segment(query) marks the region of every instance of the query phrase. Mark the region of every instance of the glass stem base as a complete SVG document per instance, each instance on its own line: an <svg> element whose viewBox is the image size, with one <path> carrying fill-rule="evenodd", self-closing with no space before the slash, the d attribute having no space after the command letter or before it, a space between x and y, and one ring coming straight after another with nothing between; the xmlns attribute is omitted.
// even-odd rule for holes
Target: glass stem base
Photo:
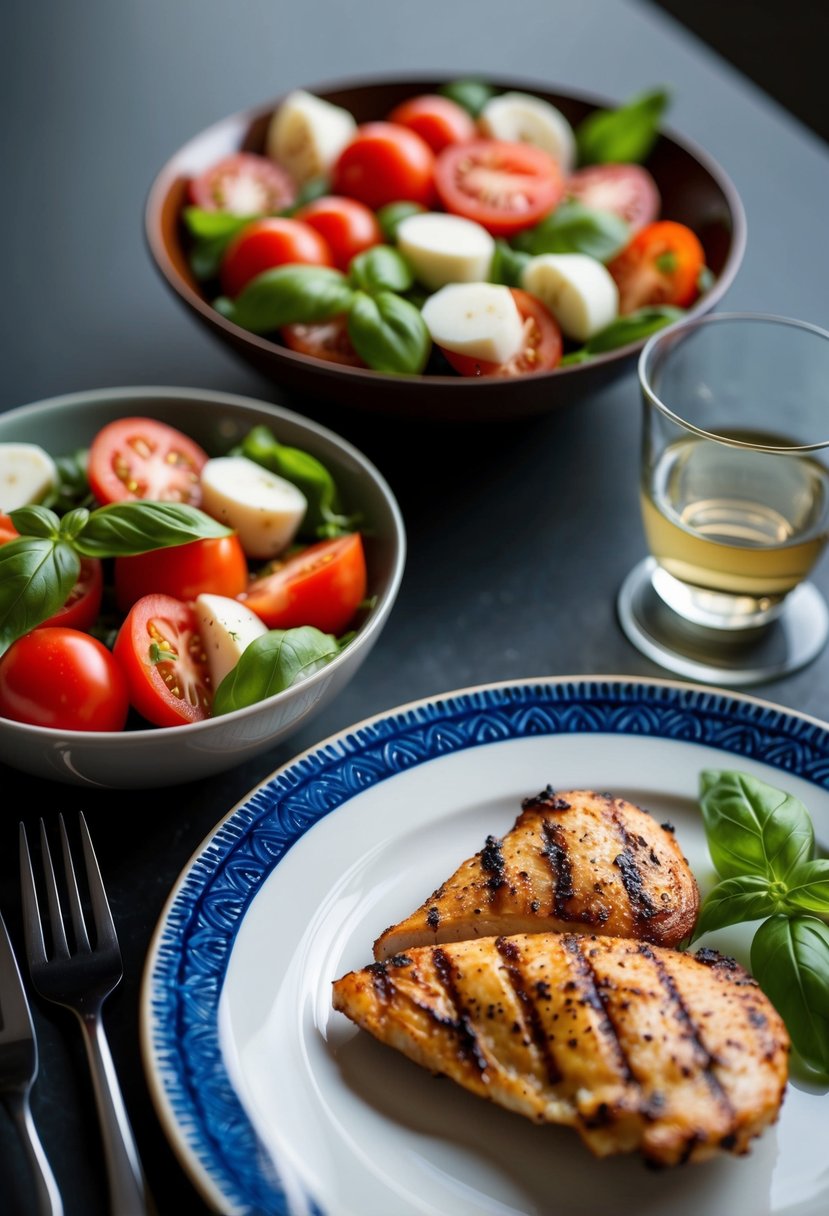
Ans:
<svg viewBox="0 0 829 1216"><path fill-rule="evenodd" d="M813 584L805 582L761 613L726 613L725 624L710 602L690 617L676 609L683 606L683 597L665 597L665 578L677 583L648 556L633 569L623 583L616 602L621 629L636 648L664 669L697 681L734 687L750 685L778 678L805 666L821 652L829 637L829 610L823 597Z"/></svg>

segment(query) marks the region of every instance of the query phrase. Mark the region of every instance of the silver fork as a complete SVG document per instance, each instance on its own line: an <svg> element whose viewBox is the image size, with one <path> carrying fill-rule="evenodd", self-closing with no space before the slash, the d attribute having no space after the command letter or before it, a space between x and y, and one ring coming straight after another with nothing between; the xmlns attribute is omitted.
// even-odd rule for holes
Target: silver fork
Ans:
<svg viewBox="0 0 829 1216"><path fill-rule="evenodd" d="M81 812L79 819L87 885L94 919L94 945L90 943L63 815L59 816L66 894L74 942L70 950L45 824L40 821L40 837L51 951L47 953L25 826L20 823L20 866L26 948L33 987L43 998L69 1008L78 1018L84 1035L107 1165L110 1207L115 1216L146 1216L154 1211L117 1078L101 1016L103 1002L123 977L123 966L115 928L85 818Z"/></svg>
<svg viewBox="0 0 829 1216"><path fill-rule="evenodd" d="M63 1207L59 1191L32 1118L30 1103L30 1093L38 1072L38 1054L31 1013L18 966L3 918L0 913L0 1087L2 1098L17 1126L25 1148L35 1182L38 1212L45 1216L62 1216Z"/></svg>

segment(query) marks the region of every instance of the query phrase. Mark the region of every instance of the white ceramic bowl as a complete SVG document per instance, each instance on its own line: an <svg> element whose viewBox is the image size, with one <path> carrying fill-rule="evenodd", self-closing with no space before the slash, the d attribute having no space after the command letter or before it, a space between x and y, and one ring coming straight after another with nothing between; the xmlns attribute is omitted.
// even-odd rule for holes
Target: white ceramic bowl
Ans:
<svg viewBox="0 0 829 1216"><path fill-rule="evenodd" d="M0 415L0 441L36 441L55 456L86 446L100 426L117 417L140 415L161 419L190 435L211 454L223 454L255 424L269 425L281 442L307 450L327 465L336 480L349 511L359 511L365 520L364 535L368 572L368 593L375 601L352 642L325 667L300 684L259 703L222 716L187 725L112 733L71 731L37 727L0 718L0 761L37 776L73 784L121 788L163 786L199 779L230 768L276 744L310 720L352 679L380 635L395 601L402 580L406 548L405 529L398 504L382 475L357 449L331 431L288 410L250 398L214 391L160 387L129 387L76 393L26 405Z"/></svg>

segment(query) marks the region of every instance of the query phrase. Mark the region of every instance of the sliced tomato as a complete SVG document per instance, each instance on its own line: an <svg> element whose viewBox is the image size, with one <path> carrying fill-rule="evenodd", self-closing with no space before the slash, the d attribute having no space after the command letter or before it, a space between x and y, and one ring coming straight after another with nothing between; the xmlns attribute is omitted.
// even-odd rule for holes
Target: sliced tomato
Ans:
<svg viewBox="0 0 829 1216"><path fill-rule="evenodd" d="M294 213L294 218L311 226L321 235L329 247L335 266L345 272L354 255L383 242L384 236L376 215L369 207L355 199L334 195L325 195L308 203Z"/></svg>
<svg viewBox="0 0 829 1216"><path fill-rule="evenodd" d="M340 154L332 170L332 188L334 193L354 198L374 210L393 202L409 201L429 206L434 198L434 155L428 144L413 130L391 122L371 122L362 125Z"/></svg>
<svg viewBox="0 0 829 1216"><path fill-rule="evenodd" d="M221 537L200 539L184 545L164 548L137 555L116 558L114 562L114 578L117 608L124 613L141 597L154 592L165 594L184 601L194 601L199 594L216 594L233 598L246 589L248 581L248 568L245 553L237 535L232 533Z"/></svg>
<svg viewBox="0 0 829 1216"><path fill-rule="evenodd" d="M38 628L16 640L0 658L0 716L42 727L74 731L119 731L124 727L129 709L127 686L120 666L103 644L90 635L72 628L54 626Z"/></svg>
<svg viewBox="0 0 829 1216"><path fill-rule="evenodd" d="M333 266L334 260L330 249L323 236L310 225L293 218L267 217L248 224L232 239L223 256L220 266L220 277L222 288L227 295L235 298L249 281L264 271L281 265L293 263L313 265Z"/></svg>
<svg viewBox="0 0 829 1216"><path fill-rule="evenodd" d="M545 305L536 297L520 289L512 288L512 294L520 312L523 324L523 340L521 348L513 357L502 363L490 362L463 355L441 348L443 354L452 367L463 376L480 377L487 376L510 377L552 370L561 360L563 349L562 332L557 322Z"/></svg>
<svg viewBox="0 0 829 1216"><path fill-rule="evenodd" d="M151 594L143 597L134 604L119 630L113 650L113 654L125 678L131 704L144 719L157 726L173 726L202 720L210 716L213 692L207 659L193 609L186 603L166 595Z"/></svg>
<svg viewBox="0 0 829 1216"><path fill-rule="evenodd" d="M609 163L591 165L578 170L569 176L566 183L566 194L590 208L612 212L625 220L633 234L657 219L661 208L661 198L657 184L648 170L639 164L629 163Z"/></svg>
<svg viewBox="0 0 829 1216"><path fill-rule="evenodd" d="M238 597L272 629L285 629L303 625L311 625L327 633L339 635L346 629L366 595L367 577L364 549L360 533L353 533L345 536L319 542L284 560L272 564L268 572L252 580L245 593Z"/></svg>
<svg viewBox="0 0 829 1216"><path fill-rule="evenodd" d="M8 515L0 514L0 545L10 540L17 539L20 535Z"/></svg>
<svg viewBox="0 0 829 1216"><path fill-rule="evenodd" d="M314 323L298 323L284 327L281 332L281 336L287 346L296 352L347 366L362 367L367 366L354 349L348 333L346 315L341 315L324 322Z"/></svg>
<svg viewBox="0 0 829 1216"><path fill-rule="evenodd" d="M564 194L564 179L558 165L548 153L533 145L488 139L479 139L468 143L448 145L436 159L435 184L442 203L448 211L476 221L496 236L507 236L536 223L556 206Z"/></svg>
<svg viewBox="0 0 829 1216"><path fill-rule="evenodd" d="M468 111L449 98L436 94L422 94L406 100L394 108L388 116L388 121L405 126L416 132L430 147L437 154L450 144L468 142L475 138L476 128L475 123Z"/></svg>
<svg viewBox="0 0 829 1216"><path fill-rule="evenodd" d="M103 594L103 566L99 559L83 556L80 560L80 570L78 578L63 607L41 624L38 628L44 628L58 625L82 631L88 631L94 623L99 613ZM0 514L0 545L20 537L11 520L7 515Z"/></svg>
<svg viewBox="0 0 829 1216"><path fill-rule="evenodd" d="M205 210L222 211L241 216L266 215L291 206L297 197L297 186L287 171L271 159L251 152L239 152L226 156L189 182L189 194L192 204Z"/></svg>
<svg viewBox="0 0 829 1216"><path fill-rule="evenodd" d="M200 472L208 458L207 453L195 442L178 430L158 420L141 417L129 417L112 421L98 432L90 445L88 461L88 476L90 488L96 499L103 504L129 499L181 502L196 506L201 503Z"/></svg>
<svg viewBox="0 0 829 1216"><path fill-rule="evenodd" d="M622 251L608 263L608 269L619 289L619 314L627 314L646 306L664 304L686 307L697 297L700 276L705 264L705 253L699 240L691 229L679 222L664 220L648 225L639 231Z"/></svg>

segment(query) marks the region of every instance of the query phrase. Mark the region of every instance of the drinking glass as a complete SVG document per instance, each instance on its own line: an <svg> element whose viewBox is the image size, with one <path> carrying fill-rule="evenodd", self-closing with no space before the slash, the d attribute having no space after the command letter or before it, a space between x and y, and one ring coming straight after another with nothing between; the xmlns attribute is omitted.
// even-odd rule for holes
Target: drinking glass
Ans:
<svg viewBox="0 0 829 1216"><path fill-rule="evenodd" d="M637 648L666 669L703 682L745 686L801 668L820 652L829 634L829 614L824 598L808 577L824 550L829 532L829 332L809 323L770 315L734 313L674 324L652 336L641 353L638 370L644 409L640 477L642 519L649 555L627 575L616 604L622 629Z"/></svg>

